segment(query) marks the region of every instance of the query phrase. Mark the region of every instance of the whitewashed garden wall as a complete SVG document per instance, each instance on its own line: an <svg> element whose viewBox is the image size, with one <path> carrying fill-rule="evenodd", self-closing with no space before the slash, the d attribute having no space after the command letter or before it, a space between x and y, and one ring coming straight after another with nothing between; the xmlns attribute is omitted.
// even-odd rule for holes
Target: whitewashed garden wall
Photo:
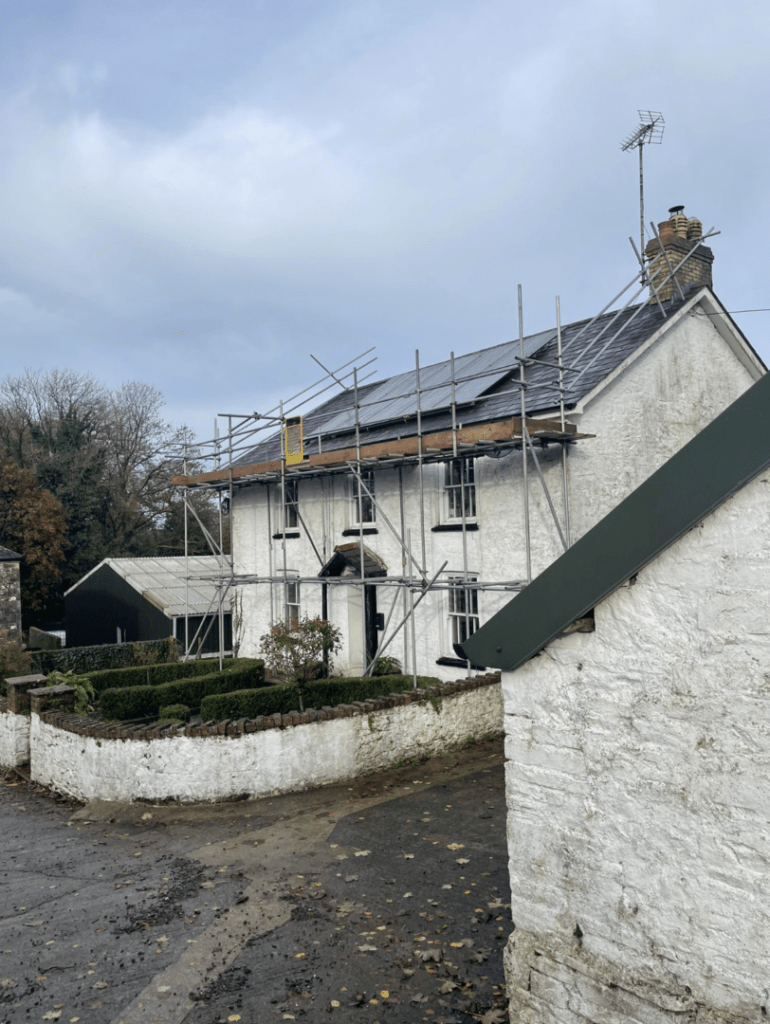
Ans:
<svg viewBox="0 0 770 1024"><path fill-rule="evenodd" d="M216 801L292 792L345 780L411 758L440 751L466 740L500 732L502 719L500 674L490 674L422 690L414 690L334 708L188 726L136 727L89 723L79 716L57 711L35 712L35 698L28 728L31 779L78 800Z"/></svg>

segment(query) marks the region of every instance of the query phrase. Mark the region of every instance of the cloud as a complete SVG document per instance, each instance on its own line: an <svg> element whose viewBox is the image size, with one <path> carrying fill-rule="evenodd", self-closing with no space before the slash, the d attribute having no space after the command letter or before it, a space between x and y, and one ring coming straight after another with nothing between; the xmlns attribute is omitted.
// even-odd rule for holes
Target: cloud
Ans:
<svg viewBox="0 0 770 1024"><path fill-rule="evenodd" d="M611 3L606 0L517 7L494 0L427 0L422 4L375 0L286 7L273 19L270 5L235 4L214 10L170 0L112 14L86 0L82 9L99 15L68 26L65 47L48 40L49 65L0 79L0 287L9 291L0 311L20 339L31 338L41 365L69 361L111 383L138 375L165 390L171 415L200 412L205 432L219 407L259 408L261 393L288 394L316 375L308 351L334 365L377 343L383 374L413 364L415 346L426 361L500 341L516 333L516 283L524 284L526 330L550 326L557 292L566 321L594 313L637 269L626 237L639 231L636 156L619 152L620 139L635 127L637 106L662 108L668 122L663 146L649 151L646 183L648 219L661 219L674 201L726 233L714 243L719 296L741 308L759 305L768 204L763 183L766 143L759 132L766 75L759 6L742 20L716 3ZM37 54L38 33L27 44Z"/></svg>

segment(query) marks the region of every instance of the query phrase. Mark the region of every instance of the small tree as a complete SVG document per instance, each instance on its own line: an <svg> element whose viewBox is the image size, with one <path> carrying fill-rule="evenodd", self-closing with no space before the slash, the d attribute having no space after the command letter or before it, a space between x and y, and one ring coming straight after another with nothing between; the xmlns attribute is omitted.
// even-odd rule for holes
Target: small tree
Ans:
<svg viewBox="0 0 770 1024"><path fill-rule="evenodd" d="M283 622L273 623L269 632L262 636L260 642L260 653L271 668L285 675L297 685L300 711L304 711L302 685L317 677L324 653L328 654L331 666L331 656L341 648L341 635L339 629L326 620L318 618L310 619L306 616L294 624Z"/></svg>

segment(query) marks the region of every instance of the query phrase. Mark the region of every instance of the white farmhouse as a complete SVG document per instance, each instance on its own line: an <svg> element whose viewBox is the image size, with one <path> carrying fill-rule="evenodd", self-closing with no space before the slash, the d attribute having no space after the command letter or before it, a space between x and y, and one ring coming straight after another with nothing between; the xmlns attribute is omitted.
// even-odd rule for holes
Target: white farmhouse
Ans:
<svg viewBox="0 0 770 1024"><path fill-rule="evenodd" d="M506 745L506 793L513 930L504 957L511 1019L521 1024L670 1024L687 1021L739 1024L763 1020L770 1014L770 704L770 379L765 376L673 457L468 640L469 653L503 669ZM596 630L584 636L568 629L591 609Z"/></svg>
<svg viewBox="0 0 770 1024"><path fill-rule="evenodd" d="M638 304L403 373L389 379L346 388L237 460L230 468L177 480L191 486L231 487L234 579L242 606L242 654L256 655L261 637L277 619L324 616L340 628L344 643L334 668L348 675L361 675L377 652L397 657L405 671L451 679L468 667L459 646L485 621L763 374L766 368L711 290L712 251L703 243L701 224L675 208L659 228L664 254L655 241L648 246L653 295L645 289ZM531 446L522 453L522 396Z"/></svg>

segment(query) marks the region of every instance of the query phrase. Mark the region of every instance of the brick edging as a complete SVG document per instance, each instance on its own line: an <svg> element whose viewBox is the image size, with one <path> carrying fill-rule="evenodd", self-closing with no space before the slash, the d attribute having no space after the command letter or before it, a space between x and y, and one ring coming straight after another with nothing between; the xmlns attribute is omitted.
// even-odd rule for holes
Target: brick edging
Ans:
<svg viewBox="0 0 770 1024"><path fill-rule="evenodd" d="M146 740L173 738L183 736L194 737L225 736L234 738L269 729L285 729L304 724L367 715L375 711L422 702L435 698L443 698L493 685L501 681L501 674L497 672L439 684L430 688L405 691L334 707L324 706L320 710L309 709L248 719L213 721L194 724L131 726L105 722L90 722L75 714L54 710L41 712L39 720L68 732L97 739Z"/></svg>

